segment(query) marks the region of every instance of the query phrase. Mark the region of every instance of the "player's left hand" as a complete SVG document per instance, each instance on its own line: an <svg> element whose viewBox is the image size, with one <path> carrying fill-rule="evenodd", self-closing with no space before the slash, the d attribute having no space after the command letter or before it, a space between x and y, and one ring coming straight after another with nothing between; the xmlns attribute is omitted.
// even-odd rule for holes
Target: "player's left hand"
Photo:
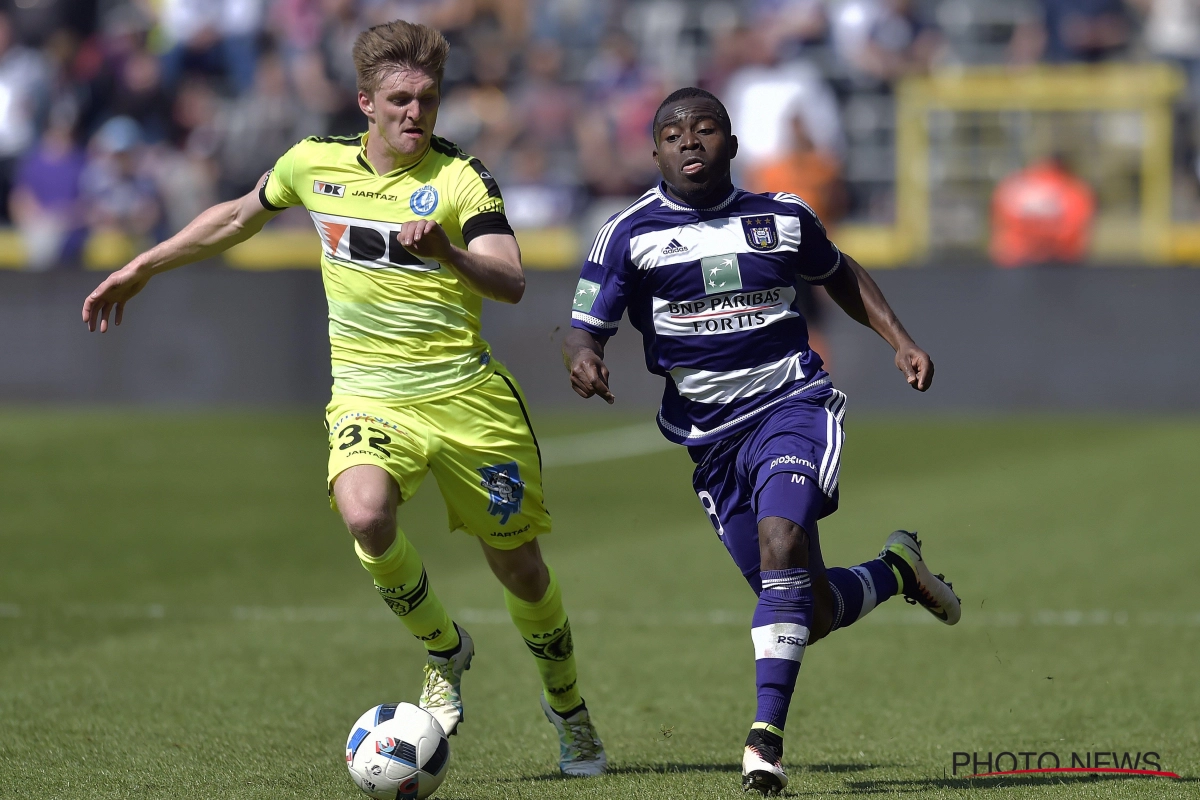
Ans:
<svg viewBox="0 0 1200 800"><path fill-rule="evenodd" d="M443 228L435 221L427 219L404 222L398 234L399 241L410 252L420 257L445 262L450 260L453 246Z"/></svg>
<svg viewBox="0 0 1200 800"><path fill-rule="evenodd" d="M908 384L918 391L924 392L930 387L934 373L934 365L929 355L911 342L897 349L895 360L896 365L904 375Z"/></svg>

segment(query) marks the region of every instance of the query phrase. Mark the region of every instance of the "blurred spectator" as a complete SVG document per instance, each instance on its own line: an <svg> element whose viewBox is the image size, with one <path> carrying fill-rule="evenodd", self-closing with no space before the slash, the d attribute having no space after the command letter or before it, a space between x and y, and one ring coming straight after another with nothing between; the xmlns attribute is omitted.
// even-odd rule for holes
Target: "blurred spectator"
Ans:
<svg viewBox="0 0 1200 800"><path fill-rule="evenodd" d="M848 0L839 9L834 22L833 37L838 56L852 71L862 77L890 84L907 75L928 72L942 40L936 28L921 13L915 0Z"/></svg>
<svg viewBox="0 0 1200 800"><path fill-rule="evenodd" d="M833 228L846 212L846 194L842 179L842 164L833 152L816 148L801 116L797 115L791 119L790 148L777 158L763 161L748 171L745 187L751 192L789 192L802 198L813 210L825 225Z"/></svg>
<svg viewBox="0 0 1200 800"><path fill-rule="evenodd" d="M165 214L165 227L168 232L178 231L203 210L219 200L236 195L218 195L219 165L216 159L223 139L218 125L220 100L211 86L205 80L190 78L180 86L171 110L169 141L146 150L143 174L153 179ZM247 179L245 175L228 175L230 182Z"/></svg>
<svg viewBox="0 0 1200 800"><path fill-rule="evenodd" d="M164 218L154 180L146 173L143 162L144 147L138 123L129 117L115 117L104 124L92 138L89 157L82 181L86 218L93 233L119 234L130 239L141 240L153 235Z"/></svg>
<svg viewBox="0 0 1200 800"><path fill-rule="evenodd" d="M282 59L276 53L269 53L260 58L252 90L227 104L226 108L216 116L215 123L219 140L218 150L222 179L221 196L237 196L252 190L259 179L287 149L320 126L318 121L293 99Z"/></svg>
<svg viewBox="0 0 1200 800"><path fill-rule="evenodd" d="M577 191L575 187L557 180L549 174L545 150L534 139L527 139L514 148L511 168L504 186L505 211L512 226L519 229L552 227L569 223L576 210Z"/></svg>
<svg viewBox="0 0 1200 800"><path fill-rule="evenodd" d="M1061 156L1053 156L1003 179L993 194L991 254L993 260L1002 267L1016 267L1050 263L1076 263L1084 258L1088 250L1095 205L1092 189L1069 170Z"/></svg>
<svg viewBox="0 0 1200 800"><path fill-rule="evenodd" d="M525 79L515 87L513 103L518 122L524 132L541 146L556 151L563 151L571 147L574 122L580 108L580 98L578 88L560 82L563 59L563 49L551 40L532 44L525 52Z"/></svg>
<svg viewBox="0 0 1200 800"><path fill-rule="evenodd" d="M820 151L839 152L843 145L843 134L837 100L817 67L808 61L777 62L760 40L754 50L755 60L735 72L720 95L728 107L739 143L739 153L733 165L744 174L767 162L776 162L786 157L792 147L792 120L799 116L809 138Z"/></svg>
<svg viewBox="0 0 1200 800"><path fill-rule="evenodd" d="M86 162L85 154L74 140L74 112L65 104L52 112L49 125L37 145L24 156L16 170L15 185L9 201L12 217L21 232L29 270L41 270L78 259L86 230L80 201L82 177Z"/></svg>
<svg viewBox="0 0 1200 800"><path fill-rule="evenodd" d="M23 46L16 41L12 22L8 14L0 11L0 221L10 220L7 201L11 191L14 171L20 157L37 139L37 122L42 103L45 99L49 76L46 61L39 52Z"/></svg>
<svg viewBox="0 0 1200 800"><path fill-rule="evenodd" d="M159 24L168 47L163 55L163 70L167 86L173 88L180 80L185 72L194 71L210 75L224 75L233 91L239 93L248 89L253 81L256 52L256 40L263 16L263 0L161 0Z"/></svg>
<svg viewBox="0 0 1200 800"><path fill-rule="evenodd" d="M519 122L516 118L506 87L509 81L511 56L496 33L480 35L478 44L472 48L471 79L451 91L444 101L439 117L439 126L446 136L471 152L490 168L501 169L501 163L507 156L508 147L519 132Z"/></svg>
<svg viewBox="0 0 1200 800"><path fill-rule="evenodd" d="M321 30L315 41L291 60L292 71L291 80L309 111L325 115L324 130L311 133L330 133L336 135L350 135L365 130L365 122L357 104L356 74L351 53L355 38L364 27L357 17L358 10L356 0L318 0L317 5L323 20Z"/></svg>
<svg viewBox="0 0 1200 800"><path fill-rule="evenodd" d="M563 77L568 80L579 80L592 56L610 27L611 4L584 0L530 0L532 35L536 41L555 41L561 47L565 57Z"/></svg>
<svg viewBox="0 0 1200 800"><path fill-rule="evenodd" d="M750 14L753 28L764 33L766 49L777 58L786 60L798 57L815 45L823 43L829 36L829 23L825 2L821 0L755 0L751 3Z"/></svg>
<svg viewBox="0 0 1200 800"><path fill-rule="evenodd" d="M1041 21L1022 27L1014 44L1017 60L1030 62L1040 59L1054 63L1071 62L1095 62L1121 55L1129 46L1132 34L1132 26L1124 0L1041 0L1044 15Z"/></svg>
<svg viewBox="0 0 1200 800"><path fill-rule="evenodd" d="M145 50L138 50L129 54L115 76L106 107L107 112L114 116L129 116L140 124L146 142L160 141L168 135L171 98L163 84L162 71L159 59Z"/></svg>
<svg viewBox="0 0 1200 800"><path fill-rule="evenodd" d="M651 123L658 105L667 93L662 83L639 59L636 44L624 32L616 31L608 35L596 57L585 70L584 109L576 123L576 144L583 177L593 194L614 196L639 194L656 182L658 174L652 159Z"/></svg>
<svg viewBox="0 0 1200 800"><path fill-rule="evenodd" d="M1132 0L1133 4L1145 14L1143 37L1147 48L1155 57L1173 62L1181 67L1188 79L1190 100L1195 105L1200 98L1200 0Z"/></svg>

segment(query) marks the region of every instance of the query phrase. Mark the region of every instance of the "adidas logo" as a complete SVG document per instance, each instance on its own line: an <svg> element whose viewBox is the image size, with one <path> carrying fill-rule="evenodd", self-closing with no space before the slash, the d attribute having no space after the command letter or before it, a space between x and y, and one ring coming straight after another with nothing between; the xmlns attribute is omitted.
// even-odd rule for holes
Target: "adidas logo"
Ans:
<svg viewBox="0 0 1200 800"><path fill-rule="evenodd" d="M664 255L671 255L685 252L690 248L679 243L677 239L673 238L660 252Z"/></svg>

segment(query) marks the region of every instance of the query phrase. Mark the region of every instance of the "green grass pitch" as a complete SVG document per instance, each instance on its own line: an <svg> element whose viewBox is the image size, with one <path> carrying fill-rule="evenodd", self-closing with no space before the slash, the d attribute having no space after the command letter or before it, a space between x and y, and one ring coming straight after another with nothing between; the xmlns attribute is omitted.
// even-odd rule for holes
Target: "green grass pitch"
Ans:
<svg viewBox="0 0 1200 800"><path fill-rule="evenodd" d="M343 767L343 741L358 713L381 701L416 700L423 652L378 600L323 492L325 440L319 415L7 412L0 423L0 798L359 798ZM872 557L895 526L920 529L932 568L950 575L965 601L962 625L948 629L898 599L808 651L788 728L789 796L1136 798L1200 797L1200 424L1193 420L1030 418L950 421L850 420L842 480L842 509L820 528L828 564L852 564ZM558 778L553 731L540 714L534 665L504 613L500 590L468 536L448 533L432 478L402 513L402 525L425 558L434 589L477 639L477 656L464 684L467 713L440 796L446 800L565 798L739 798L740 746L754 711L753 662L747 627L754 599L727 557L690 489L690 463L682 448L588 465L547 467L547 492L557 531L542 542L562 581L575 632L583 690L608 746L612 774L590 782ZM969 779L951 772L954 752L1157 752L1162 767L1183 780L1075 776ZM548 451L569 434L646 420L600 415L534 417Z"/></svg>

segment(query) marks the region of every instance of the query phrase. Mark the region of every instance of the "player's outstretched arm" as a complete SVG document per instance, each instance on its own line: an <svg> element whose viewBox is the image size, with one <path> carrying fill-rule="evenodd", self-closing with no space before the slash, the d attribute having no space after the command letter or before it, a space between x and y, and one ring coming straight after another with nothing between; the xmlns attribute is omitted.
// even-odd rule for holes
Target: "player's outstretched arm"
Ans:
<svg viewBox="0 0 1200 800"><path fill-rule="evenodd" d="M124 305L143 289L153 275L214 256L254 235L278 212L264 208L256 190L243 197L213 206L202 213L180 232L137 257L123 268L112 273L86 298L81 315L90 331L107 332L110 313L115 311L114 321L117 326L122 323Z"/></svg>
<svg viewBox="0 0 1200 800"><path fill-rule="evenodd" d="M878 286L863 267L843 253L846 268L837 270L824 286L831 298L852 318L875 331L891 345L896 352L895 362L911 387L923 392L931 385L934 373L934 365L928 354L915 344L887 302Z"/></svg>
<svg viewBox="0 0 1200 800"><path fill-rule="evenodd" d="M571 328L563 340L563 354L564 364L569 371L572 387L576 393L585 398L598 395L611 405L615 402L615 397L609 389L609 371L603 361L604 347L604 340L598 338L589 332L578 328Z"/></svg>
<svg viewBox="0 0 1200 800"><path fill-rule="evenodd" d="M440 225L432 220L417 220L403 223L398 236L404 247L416 255L436 260L445 265L473 292L489 299L512 304L519 302L524 293L525 283L520 250L515 237L510 234L490 233L474 237L465 249L454 246Z"/></svg>

